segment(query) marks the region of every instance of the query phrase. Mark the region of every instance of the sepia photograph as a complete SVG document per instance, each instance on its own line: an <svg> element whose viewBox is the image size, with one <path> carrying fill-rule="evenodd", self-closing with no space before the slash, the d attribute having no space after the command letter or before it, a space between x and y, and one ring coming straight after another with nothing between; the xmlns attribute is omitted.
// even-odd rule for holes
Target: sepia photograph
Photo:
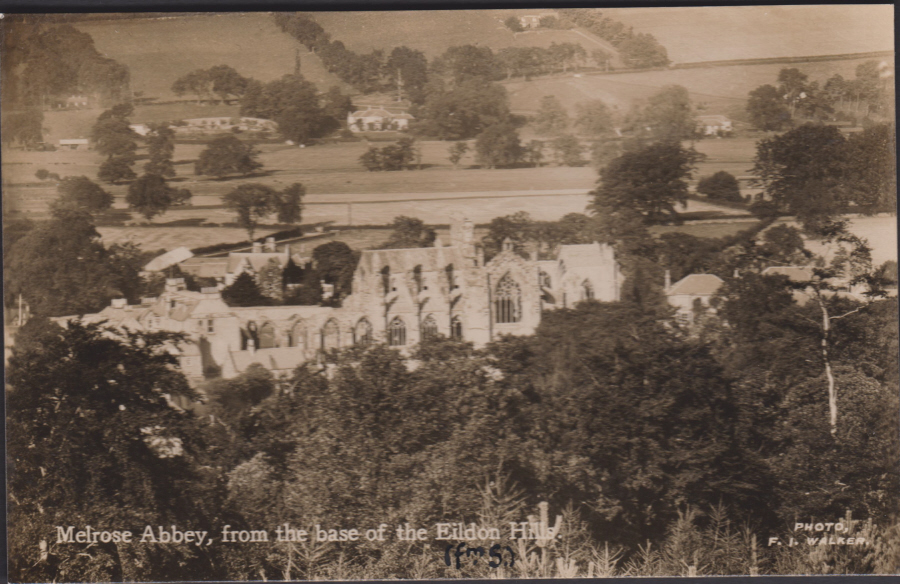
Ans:
<svg viewBox="0 0 900 584"><path fill-rule="evenodd" d="M893 4L561 8L268 12L0 13L0 81L8 581L19 583L489 579L900 574L900 402L894 23Z"/></svg>

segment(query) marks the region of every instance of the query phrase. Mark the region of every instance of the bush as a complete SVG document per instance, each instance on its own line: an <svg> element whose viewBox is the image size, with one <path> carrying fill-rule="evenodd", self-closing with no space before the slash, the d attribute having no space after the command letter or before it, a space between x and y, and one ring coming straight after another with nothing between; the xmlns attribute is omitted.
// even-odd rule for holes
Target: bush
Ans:
<svg viewBox="0 0 900 584"><path fill-rule="evenodd" d="M742 202L743 199L741 195L738 181L734 176L725 171L720 171L710 176L700 178L697 188L697 192L705 195L711 200L718 200L732 202Z"/></svg>

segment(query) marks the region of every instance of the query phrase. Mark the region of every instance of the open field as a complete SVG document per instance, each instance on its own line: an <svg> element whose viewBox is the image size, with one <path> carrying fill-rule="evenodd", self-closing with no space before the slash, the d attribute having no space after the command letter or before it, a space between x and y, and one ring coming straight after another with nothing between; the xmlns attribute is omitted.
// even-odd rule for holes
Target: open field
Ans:
<svg viewBox="0 0 900 584"><path fill-rule="evenodd" d="M686 7L620 8L601 9L603 13L634 27L636 31L653 34L668 50L669 58L676 62L691 62L724 59L762 58L837 54L889 50L893 50L893 10L891 5L847 5ZM798 28L798 22L804 25L802 31Z"/></svg>
<svg viewBox="0 0 900 584"><path fill-rule="evenodd" d="M592 99L601 99L608 105L621 113L627 112L634 103L645 100L665 86L676 84L688 88L693 103L704 108L709 113L740 117L749 92L763 84L776 84L778 73L784 67L796 67L821 85L835 73L851 79L855 76L855 67L868 59L846 60L822 61L792 65L772 63L752 65L721 66L687 69L658 70L615 74L584 74L580 77L537 78L530 81L516 80L504 83L509 93L512 109L518 112L536 112L543 96L554 95L570 112L574 112L575 104Z"/></svg>
<svg viewBox="0 0 900 584"><path fill-rule="evenodd" d="M176 97L170 89L174 80L191 71L222 64L230 65L243 75L268 82L294 71L295 50L301 46L276 26L270 13L223 13L191 16L161 17L150 22L146 19L80 22L75 26L92 36L99 51L131 68L132 90L143 92L145 96L168 100ZM322 91L334 85L347 89L340 80L325 70L318 58L301 48L301 72Z"/></svg>
<svg viewBox="0 0 900 584"><path fill-rule="evenodd" d="M365 12L358 13L334 12L316 13L315 18L332 37L341 40L349 49L359 52L369 52L374 49L383 49L388 55L393 47L403 45L423 52L430 59L441 54L449 47L469 44L489 47L494 51L508 47L548 47L552 42L560 43L567 42L581 44L589 54L593 49L602 48L615 53L615 49L608 43L591 35L580 34L571 30L541 30L512 33L502 22L509 16L536 12L532 10L521 9L517 10L465 10L445 11Z"/></svg>

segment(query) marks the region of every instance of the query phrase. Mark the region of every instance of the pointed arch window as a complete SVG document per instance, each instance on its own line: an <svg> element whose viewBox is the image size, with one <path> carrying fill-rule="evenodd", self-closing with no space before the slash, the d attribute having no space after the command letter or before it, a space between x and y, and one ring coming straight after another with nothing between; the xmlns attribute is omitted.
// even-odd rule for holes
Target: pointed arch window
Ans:
<svg viewBox="0 0 900 584"><path fill-rule="evenodd" d="M510 278L507 273L497 284L494 303L494 317L496 323L516 323L521 321L521 290L518 284Z"/></svg>
<svg viewBox="0 0 900 584"><path fill-rule="evenodd" d="M406 326L403 320L397 315L390 323L388 329L388 344L391 346L402 346L406 345Z"/></svg>
<svg viewBox="0 0 900 584"><path fill-rule="evenodd" d="M326 351L339 348L340 347L339 330L338 324L334 319L330 319L322 328L322 349Z"/></svg>
<svg viewBox="0 0 900 584"><path fill-rule="evenodd" d="M422 340L423 339L433 338L438 335L438 326L434 316L429 314L422 322L421 331Z"/></svg>
<svg viewBox="0 0 900 584"><path fill-rule="evenodd" d="M356 345L363 346L370 345L373 341L373 328L370 322L365 317L359 320L359 321L354 329L354 342Z"/></svg>
<svg viewBox="0 0 900 584"><path fill-rule="evenodd" d="M258 347L261 349L276 347L276 334L274 325L270 322L266 322L260 327L258 335L259 340Z"/></svg>
<svg viewBox="0 0 900 584"><path fill-rule="evenodd" d="M298 347L305 351L306 347L306 328L303 322L296 322L291 331L290 342L291 342L290 346L294 347Z"/></svg>
<svg viewBox="0 0 900 584"><path fill-rule="evenodd" d="M588 279L585 279L582 284L582 300L594 300L595 296L593 285L591 283Z"/></svg>
<svg viewBox="0 0 900 584"><path fill-rule="evenodd" d="M462 322L459 316L454 316L451 320L451 337L458 340L462 340L463 336L463 329Z"/></svg>

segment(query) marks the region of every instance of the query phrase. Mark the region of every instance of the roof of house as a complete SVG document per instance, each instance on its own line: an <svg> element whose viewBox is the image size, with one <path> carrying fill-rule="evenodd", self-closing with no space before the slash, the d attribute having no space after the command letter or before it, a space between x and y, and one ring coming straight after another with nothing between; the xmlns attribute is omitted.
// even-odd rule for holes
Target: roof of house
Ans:
<svg viewBox="0 0 900 584"><path fill-rule="evenodd" d="M144 270L151 272L160 271L193 257L193 253L186 247L180 247L169 251L153 259L144 266Z"/></svg>
<svg viewBox="0 0 900 584"><path fill-rule="evenodd" d="M352 114L351 113L351 117L379 117L383 118L388 117L395 117L395 115L382 108L369 108L371 109L357 111Z"/></svg>
<svg viewBox="0 0 900 584"><path fill-rule="evenodd" d="M711 295L716 293L724 281L716 275L710 274L690 274L676 283L667 291L667 295L671 296L678 295Z"/></svg>
<svg viewBox="0 0 900 584"><path fill-rule="evenodd" d="M395 119L405 119L412 120L416 118L410 114L403 112L405 113L398 114L391 116Z"/></svg>
<svg viewBox="0 0 900 584"><path fill-rule="evenodd" d="M795 282L812 280L814 276L813 270L811 268L799 266L771 266L762 271L762 275L781 275L788 276L789 280Z"/></svg>
<svg viewBox="0 0 900 584"><path fill-rule="evenodd" d="M60 139L58 144L65 145L84 145L89 144L89 139Z"/></svg>
<svg viewBox="0 0 900 584"><path fill-rule="evenodd" d="M235 370L242 373L253 363L259 364L271 371L290 371L302 364L306 360L302 351L295 347L274 348L258 349L254 351L234 351L230 353Z"/></svg>
<svg viewBox="0 0 900 584"><path fill-rule="evenodd" d="M718 123L722 124L732 122L729 118L723 115L702 115L697 117L697 119L705 123Z"/></svg>
<svg viewBox="0 0 900 584"><path fill-rule="evenodd" d="M608 258L609 251L604 252L604 246L596 242L589 244L583 244L561 245L557 256L558 260L564 262L567 268L582 267L594 267L601 266Z"/></svg>
<svg viewBox="0 0 900 584"><path fill-rule="evenodd" d="M193 257L179 263L180 268L185 272L192 275L200 277L205 277L224 278L228 272L228 266L229 262L227 257Z"/></svg>

